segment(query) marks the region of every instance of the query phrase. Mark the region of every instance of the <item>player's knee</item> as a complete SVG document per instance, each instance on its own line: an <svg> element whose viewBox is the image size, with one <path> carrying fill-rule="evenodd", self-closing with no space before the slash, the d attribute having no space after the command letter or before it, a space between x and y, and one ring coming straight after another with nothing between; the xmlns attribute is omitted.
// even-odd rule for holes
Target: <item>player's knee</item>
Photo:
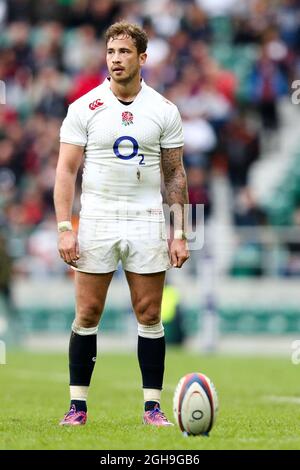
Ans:
<svg viewBox="0 0 300 470"><path fill-rule="evenodd" d="M141 299L141 300L137 302L135 310L138 318L138 321L146 325L152 325L157 324L160 320L160 306L158 303L151 301L148 299Z"/></svg>
<svg viewBox="0 0 300 470"><path fill-rule="evenodd" d="M91 328L97 325L99 321L100 313L100 309L98 304L92 302L84 306L77 308L76 317L76 323L85 328Z"/></svg>
<svg viewBox="0 0 300 470"><path fill-rule="evenodd" d="M140 320L143 324L148 325L153 325L157 324L160 320L160 314L159 310L155 309L155 310L148 309L141 317L140 315Z"/></svg>

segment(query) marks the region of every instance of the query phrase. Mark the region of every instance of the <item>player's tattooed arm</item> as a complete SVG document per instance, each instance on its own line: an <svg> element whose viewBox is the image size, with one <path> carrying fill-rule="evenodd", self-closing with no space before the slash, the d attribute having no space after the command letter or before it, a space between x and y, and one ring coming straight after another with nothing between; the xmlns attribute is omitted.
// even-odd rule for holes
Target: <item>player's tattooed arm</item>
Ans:
<svg viewBox="0 0 300 470"><path fill-rule="evenodd" d="M187 210L188 198L187 181L182 159L183 155L183 147L179 147L175 148L161 148L161 154L162 170L164 177L165 190L167 202L174 212L174 230L184 230L184 219L185 221L184 213L185 207Z"/></svg>

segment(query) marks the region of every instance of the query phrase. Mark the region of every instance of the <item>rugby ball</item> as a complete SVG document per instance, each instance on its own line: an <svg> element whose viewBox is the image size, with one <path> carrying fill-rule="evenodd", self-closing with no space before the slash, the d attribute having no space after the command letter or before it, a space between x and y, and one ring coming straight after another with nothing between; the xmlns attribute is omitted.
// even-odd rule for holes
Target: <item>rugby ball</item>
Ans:
<svg viewBox="0 0 300 470"><path fill-rule="evenodd" d="M188 435L208 435L212 428L215 422L218 409L218 399L216 390L210 379L202 373L190 373L181 378L174 392L173 409L175 419L182 432Z"/></svg>

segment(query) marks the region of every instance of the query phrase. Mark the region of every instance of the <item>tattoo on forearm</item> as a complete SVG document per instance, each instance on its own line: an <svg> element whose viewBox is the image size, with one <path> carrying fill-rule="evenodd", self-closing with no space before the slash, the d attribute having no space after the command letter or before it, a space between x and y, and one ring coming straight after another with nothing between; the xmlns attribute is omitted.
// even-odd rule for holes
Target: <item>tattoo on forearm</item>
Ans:
<svg viewBox="0 0 300 470"><path fill-rule="evenodd" d="M174 211L174 222L175 228L184 229L185 207L187 210L188 200L187 181L185 172L182 161L183 147L178 147L180 148L161 149L162 161L162 171L163 171L165 187L167 202L170 206L177 205L178 209Z"/></svg>

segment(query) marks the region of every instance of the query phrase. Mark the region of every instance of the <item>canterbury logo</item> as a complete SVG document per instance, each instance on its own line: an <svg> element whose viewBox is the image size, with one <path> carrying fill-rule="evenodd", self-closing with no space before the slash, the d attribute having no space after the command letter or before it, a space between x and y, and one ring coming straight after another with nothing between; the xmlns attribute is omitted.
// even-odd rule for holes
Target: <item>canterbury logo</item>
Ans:
<svg viewBox="0 0 300 470"><path fill-rule="evenodd" d="M89 104L89 108L92 110L94 110L103 105L104 103L100 101L102 100L98 99L93 102Z"/></svg>

